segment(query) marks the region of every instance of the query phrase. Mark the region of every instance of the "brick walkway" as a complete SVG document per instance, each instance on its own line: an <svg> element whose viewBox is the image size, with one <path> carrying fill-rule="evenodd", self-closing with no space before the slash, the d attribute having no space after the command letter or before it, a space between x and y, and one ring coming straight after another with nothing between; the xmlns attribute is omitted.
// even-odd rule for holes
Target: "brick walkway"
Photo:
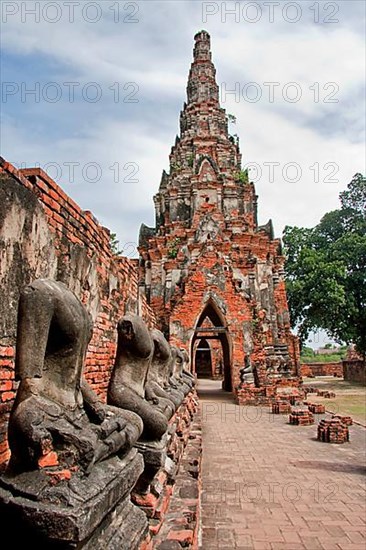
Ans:
<svg viewBox="0 0 366 550"><path fill-rule="evenodd" d="M202 516L202 532L201 549L206 550L225 549L260 550L366 550L365 466L366 430L358 426L350 426L350 443L341 445L321 443L316 440L317 414L313 426L303 427L287 425L287 415L272 415L267 408L237 407L229 394L220 391L220 382L201 380L199 384L203 423Z"/></svg>

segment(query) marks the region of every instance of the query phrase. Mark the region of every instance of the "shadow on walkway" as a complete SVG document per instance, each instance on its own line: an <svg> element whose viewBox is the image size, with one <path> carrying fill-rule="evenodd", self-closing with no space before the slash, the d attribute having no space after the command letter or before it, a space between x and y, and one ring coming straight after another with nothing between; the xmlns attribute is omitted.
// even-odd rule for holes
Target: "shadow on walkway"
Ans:
<svg viewBox="0 0 366 550"><path fill-rule="evenodd" d="M222 380L199 379L197 385L197 389L198 395L201 401L218 401L231 403L235 403L235 400L233 394L222 389Z"/></svg>
<svg viewBox="0 0 366 550"><path fill-rule="evenodd" d="M202 418L202 469L201 526L202 538L200 550L345 550L365 550L365 519L366 515L364 486L365 444L366 430L356 425L350 426L350 442L343 445L334 445L317 441L317 425L303 426L289 426L287 415L273 415L269 407L239 406L235 404L233 395L222 390L220 381L199 379L197 388L201 404Z"/></svg>

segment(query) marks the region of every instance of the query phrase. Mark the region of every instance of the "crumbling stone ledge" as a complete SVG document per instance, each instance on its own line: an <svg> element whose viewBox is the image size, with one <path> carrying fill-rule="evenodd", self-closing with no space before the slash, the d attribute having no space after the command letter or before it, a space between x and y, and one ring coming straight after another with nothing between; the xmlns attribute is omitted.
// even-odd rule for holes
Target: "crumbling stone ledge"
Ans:
<svg viewBox="0 0 366 550"><path fill-rule="evenodd" d="M179 550L183 548L194 550L198 550L198 539L200 516L201 474L202 440L201 413L199 405L194 412L187 442L183 453L168 507L163 522L159 531L153 538L149 548L159 550Z"/></svg>

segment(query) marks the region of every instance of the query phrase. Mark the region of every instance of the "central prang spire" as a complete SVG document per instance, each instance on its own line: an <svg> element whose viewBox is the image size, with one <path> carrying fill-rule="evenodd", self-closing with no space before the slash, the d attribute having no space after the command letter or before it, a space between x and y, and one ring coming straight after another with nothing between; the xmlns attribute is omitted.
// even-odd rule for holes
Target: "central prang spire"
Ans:
<svg viewBox="0 0 366 550"><path fill-rule="evenodd" d="M220 107L218 86L216 82L216 70L211 60L210 37L206 31L200 31L194 36L195 41L187 88L188 100L180 114L180 137L177 136L169 157L169 173L163 171L159 191L154 198L156 213L156 223L155 234L168 235L177 230L178 226L185 231L198 225L202 231L201 223L203 219L215 219L215 227L231 227L234 223L252 230L255 226L254 203L254 190L251 186L244 188L243 176L239 178L241 167L241 156L237 140L228 134L228 120L224 109ZM212 230L206 230L210 238L216 233Z"/></svg>
<svg viewBox="0 0 366 550"><path fill-rule="evenodd" d="M198 103L211 100L219 107L219 89L216 82L216 70L211 60L210 41L210 36L206 31L202 30L195 35L195 42L193 54L194 58L189 75L187 89L187 93L188 105L194 103Z"/></svg>
<svg viewBox="0 0 366 550"><path fill-rule="evenodd" d="M195 42L194 49L194 61L211 61L210 42L210 36L208 32L204 30L200 30L202 31L197 32L194 38Z"/></svg>
<svg viewBox="0 0 366 550"><path fill-rule="evenodd" d="M188 100L180 114L180 137L177 136L169 157L169 173L163 172L159 191L154 198L156 213L156 234L168 235L176 231L178 226L183 230L201 227L199 232L205 231L207 219L214 224L216 229L207 229L207 234L210 238L217 234L218 228L231 227L233 223L252 230L255 224L254 207L254 190L251 186L244 188L243 176L239 178L241 167L241 156L237 140L228 134L228 120L224 109L220 107L218 86L216 82L216 71L211 59L210 42L209 34L202 30L195 35L194 40L193 61L190 67L187 90Z"/></svg>
<svg viewBox="0 0 366 550"><path fill-rule="evenodd" d="M225 110L220 107L219 96L219 87L216 81L216 69L211 59L210 42L210 36L206 31L202 30L196 34L194 38L195 42L193 53L193 61L189 72L187 88L187 103L185 103L180 117L180 136L181 140L187 139L190 140L206 136L218 139L228 140L228 125Z"/></svg>

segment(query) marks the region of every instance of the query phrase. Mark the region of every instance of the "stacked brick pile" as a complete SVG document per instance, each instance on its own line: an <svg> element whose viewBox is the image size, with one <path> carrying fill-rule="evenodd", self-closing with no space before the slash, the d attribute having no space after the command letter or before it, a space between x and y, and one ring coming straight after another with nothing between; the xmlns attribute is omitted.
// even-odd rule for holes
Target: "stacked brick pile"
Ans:
<svg viewBox="0 0 366 550"><path fill-rule="evenodd" d="M291 405L295 405L299 401L301 401L304 397L304 392L302 388L297 384L291 384L292 387L288 387L285 391L281 386L281 382L275 389L275 393L273 394L276 400L280 399L281 400L287 400Z"/></svg>
<svg viewBox="0 0 366 550"><path fill-rule="evenodd" d="M305 395L310 394L308 393L313 394L317 394L318 390L317 388L310 386L305 386L304 389Z"/></svg>
<svg viewBox="0 0 366 550"><path fill-rule="evenodd" d="M324 414L325 412L325 405L318 403L309 403L308 406L309 411L313 413L314 414Z"/></svg>
<svg viewBox="0 0 366 550"><path fill-rule="evenodd" d="M349 426L353 424L353 421L351 417L349 416L344 416L339 414L331 416L334 419L339 419L344 425Z"/></svg>
<svg viewBox="0 0 366 550"><path fill-rule="evenodd" d="M297 394L299 393L293 393L289 395L289 398L288 398L291 405L295 405L298 400L299 402L300 396Z"/></svg>
<svg viewBox="0 0 366 550"><path fill-rule="evenodd" d="M241 384L237 391L236 400L237 404L242 405L271 405L279 400L287 401L293 405L304 397L304 392L299 386L299 380L287 380L285 381L279 380L270 385L258 388L251 384ZM283 388L287 389L286 393L283 392Z"/></svg>
<svg viewBox="0 0 366 550"><path fill-rule="evenodd" d="M325 390L318 390L317 393L318 396L330 399L336 397L336 395L334 392Z"/></svg>
<svg viewBox="0 0 366 550"><path fill-rule="evenodd" d="M291 413L291 405L289 402L285 400L281 400L276 402L272 404L272 413L275 414L287 414Z"/></svg>
<svg viewBox="0 0 366 550"><path fill-rule="evenodd" d="M273 398L266 395L266 388L258 388L253 386L253 384L242 384L240 388L237 391L236 400L237 404L242 405L269 405L273 402Z"/></svg>
<svg viewBox="0 0 366 550"><path fill-rule="evenodd" d="M349 433L348 426L344 425L340 419L341 418L334 418L330 419L322 419L318 426L317 438L319 441L331 443L342 444L349 441Z"/></svg>
<svg viewBox="0 0 366 550"><path fill-rule="evenodd" d="M289 416L289 423L293 425L300 425L304 426L313 424L314 422L314 418L312 412L311 412L307 409L295 409L297 410L293 410Z"/></svg>
<svg viewBox="0 0 366 550"><path fill-rule="evenodd" d="M309 387L304 387L304 391L306 395L310 393L315 394L321 397L328 398L334 398L337 396L334 392L326 390L322 390L314 387L308 386Z"/></svg>

